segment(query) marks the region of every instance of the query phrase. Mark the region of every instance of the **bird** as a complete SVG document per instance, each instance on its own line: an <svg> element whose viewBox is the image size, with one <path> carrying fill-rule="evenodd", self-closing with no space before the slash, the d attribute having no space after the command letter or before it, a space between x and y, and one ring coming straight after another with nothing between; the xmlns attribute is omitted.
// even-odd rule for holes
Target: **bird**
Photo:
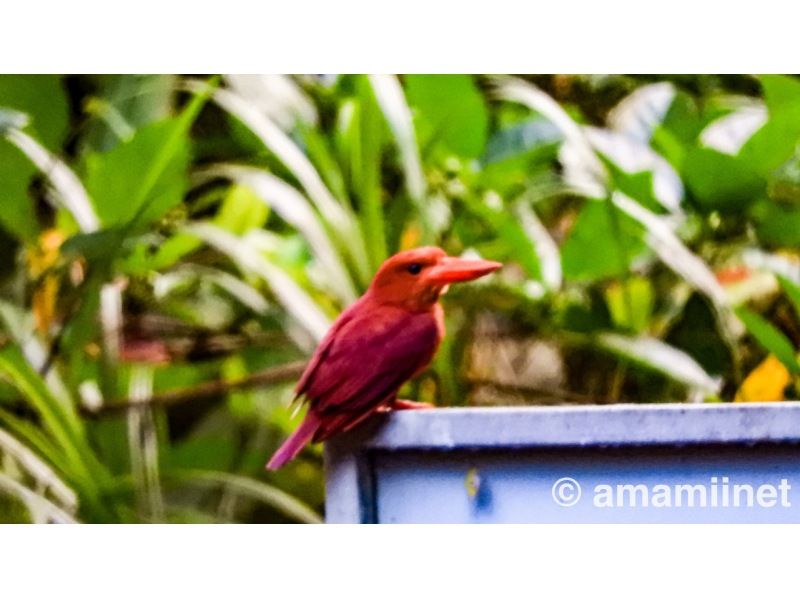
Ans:
<svg viewBox="0 0 800 598"><path fill-rule="evenodd" d="M296 457L309 442L321 442L353 428L376 412L397 409L427 408L429 404L397 399L397 392L404 383L423 371L432 360L445 333L444 312L439 300L450 284L478 279L501 268L501 263L487 260L452 257L439 247L425 246L399 252L383 262L364 294L337 318L314 352L295 389L295 398L308 405L305 418L267 463L267 470L277 470Z"/></svg>

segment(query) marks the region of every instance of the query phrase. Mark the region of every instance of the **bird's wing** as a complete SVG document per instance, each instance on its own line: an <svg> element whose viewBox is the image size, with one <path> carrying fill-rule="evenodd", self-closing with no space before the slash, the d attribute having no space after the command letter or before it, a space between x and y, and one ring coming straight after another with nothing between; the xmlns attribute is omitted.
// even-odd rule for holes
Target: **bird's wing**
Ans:
<svg viewBox="0 0 800 598"><path fill-rule="evenodd" d="M296 386L295 391L297 396L305 394L312 382L320 364L324 360L330 349L337 335L339 330L349 322L357 312L358 301L340 314L318 346Z"/></svg>
<svg viewBox="0 0 800 598"><path fill-rule="evenodd" d="M394 308L377 308L356 311L336 332L317 364L304 389L306 397L312 408L324 421L315 440L321 440L334 433L351 427L388 399L410 378L429 363L438 345L439 335L435 319L429 314L413 314Z"/></svg>

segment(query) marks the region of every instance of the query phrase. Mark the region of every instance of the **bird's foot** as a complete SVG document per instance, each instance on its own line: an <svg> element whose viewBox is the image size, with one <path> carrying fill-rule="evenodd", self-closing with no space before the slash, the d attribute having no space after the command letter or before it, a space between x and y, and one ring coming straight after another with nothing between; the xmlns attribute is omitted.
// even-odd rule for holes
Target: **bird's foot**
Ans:
<svg viewBox="0 0 800 598"><path fill-rule="evenodd" d="M399 399L395 399L391 405L391 409L396 410L408 410L431 409L435 407L428 403Z"/></svg>

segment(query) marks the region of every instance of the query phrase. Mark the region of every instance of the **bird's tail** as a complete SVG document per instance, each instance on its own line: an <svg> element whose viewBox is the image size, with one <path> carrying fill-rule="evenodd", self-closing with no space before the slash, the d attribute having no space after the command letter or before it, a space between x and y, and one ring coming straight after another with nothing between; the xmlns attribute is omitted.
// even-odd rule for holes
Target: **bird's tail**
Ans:
<svg viewBox="0 0 800 598"><path fill-rule="evenodd" d="M270 470L277 470L296 457L299 452L310 442L320 425L320 420L315 414L309 411L304 420L300 425L275 453L265 467Z"/></svg>

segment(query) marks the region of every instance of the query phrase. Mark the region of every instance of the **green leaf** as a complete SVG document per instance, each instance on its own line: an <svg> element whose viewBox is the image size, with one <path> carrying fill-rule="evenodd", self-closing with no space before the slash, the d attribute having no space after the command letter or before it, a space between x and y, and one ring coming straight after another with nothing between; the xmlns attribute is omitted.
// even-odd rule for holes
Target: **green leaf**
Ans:
<svg viewBox="0 0 800 598"><path fill-rule="evenodd" d="M427 221L424 202L425 196L425 181L411 112L398 79L392 75L370 75L368 78L376 100L383 114L399 154L402 168L404 172L406 189L410 197L420 211L420 215L427 231L430 223Z"/></svg>
<svg viewBox="0 0 800 598"><path fill-rule="evenodd" d="M683 173L687 185L700 208L705 211L739 212L745 209L765 192L766 183L746 162L736 157L721 153L707 148L698 147L690 150L685 160Z"/></svg>
<svg viewBox="0 0 800 598"><path fill-rule="evenodd" d="M172 207L180 203L188 184L186 174L189 158L189 150L184 127L179 119L169 119L148 126L137 131L131 139L102 154L90 154L87 159L86 185L98 216L105 227L126 226L136 219L144 226L161 217ZM150 189L145 188L147 180L153 180ZM163 166L158 160L163 154Z"/></svg>
<svg viewBox="0 0 800 598"><path fill-rule="evenodd" d="M655 195L654 186L654 176L652 171L642 171L634 173L629 173L621 169L609 158L598 151L598 155L606 166L616 187L628 196L636 200L649 210L655 213L664 213L664 207Z"/></svg>
<svg viewBox="0 0 800 598"><path fill-rule="evenodd" d="M235 184L231 187L224 199L215 219L215 223L224 229L240 235L254 228L261 228L266 223L269 212L269 206L259 198L255 192L248 186Z"/></svg>
<svg viewBox="0 0 800 598"><path fill-rule="evenodd" d="M352 157L353 181L360 209L358 214L371 260L371 269L375 271L387 256L385 222L381 194L381 146L386 134L386 127L372 90L365 76L359 79L359 109L357 113L352 149L355 153Z"/></svg>
<svg viewBox="0 0 800 598"><path fill-rule="evenodd" d="M627 272L632 261L644 251L643 228L631 218L605 200L591 201L586 202L573 226L571 231L561 250L563 271L566 279L574 281L590 282L602 278L621 275Z"/></svg>
<svg viewBox="0 0 800 598"><path fill-rule="evenodd" d="M602 347L631 362L650 369L661 372L674 380L703 391L708 394L714 394L719 392L720 383L714 379L691 357L686 353L656 338L645 336L631 337L610 333L603 333L596 337L598 344Z"/></svg>
<svg viewBox="0 0 800 598"><path fill-rule="evenodd" d="M744 324L748 331L757 341L763 347L778 358L789 371L796 375L800 375L800 365L797 360L794 348L788 338L773 325L759 315L743 307L734 310Z"/></svg>
<svg viewBox="0 0 800 598"><path fill-rule="evenodd" d="M739 157L755 171L765 177L789 159L794 153L800 140L800 80L793 77L781 75L766 75L761 78L762 85L769 115L768 122L748 140L739 152Z"/></svg>
<svg viewBox="0 0 800 598"><path fill-rule="evenodd" d="M68 123L68 107L60 76L44 75L0 75L0 106L24 113L29 121L28 132L48 149L57 153L66 132ZM28 194L28 187L37 168L6 140L0 137L0 204L3 208L0 212L0 224L12 234L24 240L31 240L39 233L32 199ZM18 117L9 121L7 111L6 126L22 124Z"/></svg>
<svg viewBox="0 0 800 598"><path fill-rule="evenodd" d="M648 327L653 310L654 300L654 292L651 282L645 278L637 277L621 282L613 282L605 291L605 297L612 320L617 327L637 333L641 333Z"/></svg>
<svg viewBox="0 0 800 598"><path fill-rule="evenodd" d="M87 504L88 509L106 521L111 514L99 498L99 488L111 481L108 472L99 461L88 443L82 423L68 397L55 396L42 378L30 365L16 345L0 350L0 374L8 380L18 391L24 400L40 417L44 427L64 456L63 471L67 480L73 484Z"/></svg>
<svg viewBox="0 0 800 598"><path fill-rule="evenodd" d="M321 517L306 504L276 487L257 480L234 474L224 472L195 470L177 470L164 473L167 477L184 483L205 486L221 486L232 492L261 502L275 509L279 512L299 522L306 523L322 523Z"/></svg>
<svg viewBox="0 0 800 598"><path fill-rule="evenodd" d="M507 251L506 257L494 256L500 259L512 259L519 263L529 277L538 280L542 280L542 265L534 241L522 225L519 218L506 209L491 207L481 200L467 198L466 203L468 210L477 216L492 229Z"/></svg>
<svg viewBox="0 0 800 598"><path fill-rule="evenodd" d="M750 214L755 223L755 232L763 245L775 247L795 247L800 245L800 208L783 204L767 198L763 198L752 207Z"/></svg>
<svg viewBox="0 0 800 598"><path fill-rule="evenodd" d="M488 117L483 98L470 75L408 75L405 79L409 104L420 114L417 122L418 136L423 147L433 142L438 142L451 151L466 158L476 158L482 153L486 142L488 127Z"/></svg>

